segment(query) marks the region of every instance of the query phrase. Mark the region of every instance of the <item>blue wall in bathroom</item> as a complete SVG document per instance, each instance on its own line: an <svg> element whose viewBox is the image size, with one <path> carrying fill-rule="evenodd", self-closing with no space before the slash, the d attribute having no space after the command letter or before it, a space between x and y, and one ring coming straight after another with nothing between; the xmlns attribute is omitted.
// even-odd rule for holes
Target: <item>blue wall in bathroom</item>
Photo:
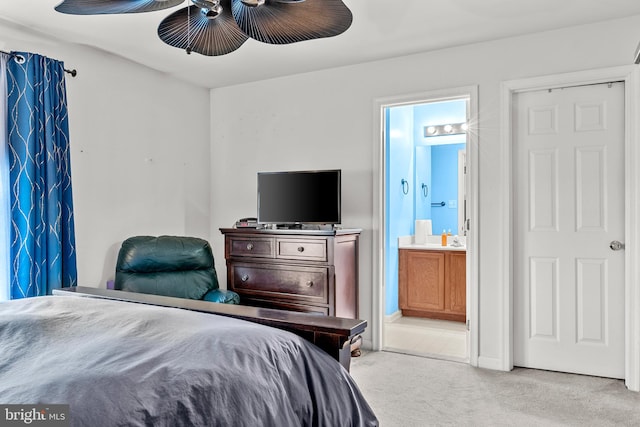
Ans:
<svg viewBox="0 0 640 427"><path fill-rule="evenodd" d="M415 164L414 219L431 219L431 214L432 210L431 205L433 195L432 170L432 146L420 145L415 145ZM415 223L414 221L410 234L414 234L415 230ZM422 184L426 186L426 191L422 188Z"/></svg>
<svg viewBox="0 0 640 427"><path fill-rule="evenodd" d="M398 309L398 236L404 236L412 233L414 204L413 199L413 180L414 170L413 153L414 149L413 138L413 106L400 106L387 109L386 120L387 125L386 134L387 154L386 161L387 179L386 186L387 190L386 223L386 244L385 289L385 313L395 313ZM402 182L404 178L408 183L407 194L404 194Z"/></svg>
<svg viewBox="0 0 640 427"><path fill-rule="evenodd" d="M442 227L455 229L457 222L457 209L441 208L431 208L431 202L443 200L457 200L457 149L464 148L465 136L459 135L424 138L424 126L462 122L466 120L466 101L460 100L434 103L393 107L385 109L386 158L386 174L387 202L385 209L386 220L385 229L385 315L391 315L399 311L398 296L398 237L413 235L415 219L432 219L434 223L433 233L438 234L442 231ZM421 184L430 180L428 202L421 195ZM408 194L404 194L401 182L402 178L409 182ZM437 145L429 148L429 144L456 143L450 147ZM439 209L438 218L431 218L434 213ZM454 193L449 192L452 187ZM451 180L450 173L454 174Z"/></svg>

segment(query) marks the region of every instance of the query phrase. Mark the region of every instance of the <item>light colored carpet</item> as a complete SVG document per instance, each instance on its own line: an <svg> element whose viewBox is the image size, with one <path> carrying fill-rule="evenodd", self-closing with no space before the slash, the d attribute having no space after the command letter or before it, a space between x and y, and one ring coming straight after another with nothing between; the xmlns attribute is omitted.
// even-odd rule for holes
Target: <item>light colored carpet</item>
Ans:
<svg viewBox="0 0 640 427"><path fill-rule="evenodd" d="M377 416L382 427L447 426L640 426L640 394L626 389L623 380L618 380L519 368L506 372L474 368L466 364L387 352L364 352L362 356L351 359L351 373Z"/></svg>

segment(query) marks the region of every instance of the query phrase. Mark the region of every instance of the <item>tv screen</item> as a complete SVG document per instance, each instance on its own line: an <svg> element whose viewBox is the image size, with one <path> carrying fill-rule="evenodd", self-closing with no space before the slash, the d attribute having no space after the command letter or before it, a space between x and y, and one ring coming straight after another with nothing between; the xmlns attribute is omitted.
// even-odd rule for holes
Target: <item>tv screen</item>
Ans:
<svg viewBox="0 0 640 427"><path fill-rule="evenodd" d="M258 172L258 203L257 208L258 222L262 224L339 224L341 220L341 170L323 170L319 171L263 172Z"/></svg>

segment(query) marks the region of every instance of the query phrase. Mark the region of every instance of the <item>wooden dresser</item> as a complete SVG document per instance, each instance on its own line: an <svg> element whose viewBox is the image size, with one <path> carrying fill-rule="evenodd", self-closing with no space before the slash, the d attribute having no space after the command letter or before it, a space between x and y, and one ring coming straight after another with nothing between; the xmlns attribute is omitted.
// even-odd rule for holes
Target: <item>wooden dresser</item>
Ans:
<svg viewBox="0 0 640 427"><path fill-rule="evenodd" d="M309 230L289 229L280 230L241 228L224 228L219 230L225 235L225 255L227 270L227 288L236 292L240 295L242 305L246 305L312 313L354 319L358 318L358 252L360 229Z"/></svg>

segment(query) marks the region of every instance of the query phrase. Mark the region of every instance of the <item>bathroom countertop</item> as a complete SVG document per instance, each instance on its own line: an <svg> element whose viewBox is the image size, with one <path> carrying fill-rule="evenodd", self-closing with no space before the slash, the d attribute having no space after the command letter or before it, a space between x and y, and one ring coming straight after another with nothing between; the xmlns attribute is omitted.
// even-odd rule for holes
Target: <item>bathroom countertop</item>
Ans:
<svg viewBox="0 0 640 427"><path fill-rule="evenodd" d="M402 236L398 238L398 248L401 249L427 250L450 251L466 251L466 246L465 242L464 237L459 238L462 244L464 245L456 247L449 244L446 246L442 246L440 242L441 236L429 236L431 241L427 240L427 242L423 243L414 243L414 236ZM453 238L449 238L450 242ZM437 243L433 241L437 239Z"/></svg>
<svg viewBox="0 0 640 427"><path fill-rule="evenodd" d="M404 249L427 250L436 250L457 251L466 251L466 246L455 247L450 245L444 246L440 244L427 243L421 244L409 243L411 244L403 244L399 245L399 249Z"/></svg>

